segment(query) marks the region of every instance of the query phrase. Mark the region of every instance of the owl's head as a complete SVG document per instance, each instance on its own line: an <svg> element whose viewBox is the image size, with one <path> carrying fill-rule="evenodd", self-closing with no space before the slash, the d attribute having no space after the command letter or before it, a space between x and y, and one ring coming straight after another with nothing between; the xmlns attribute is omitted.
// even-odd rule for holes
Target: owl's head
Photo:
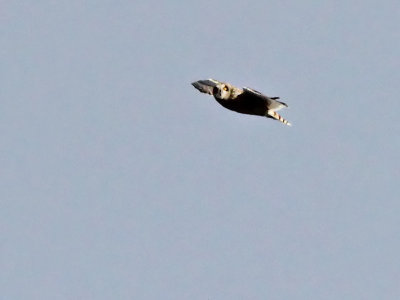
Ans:
<svg viewBox="0 0 400 300"><path fill-rule="evenodd" d="M213 89L213 95L217 98L223 100L227 100L231 98L232 91L232 87L230 84L224 83L218 83Z"/></svg>

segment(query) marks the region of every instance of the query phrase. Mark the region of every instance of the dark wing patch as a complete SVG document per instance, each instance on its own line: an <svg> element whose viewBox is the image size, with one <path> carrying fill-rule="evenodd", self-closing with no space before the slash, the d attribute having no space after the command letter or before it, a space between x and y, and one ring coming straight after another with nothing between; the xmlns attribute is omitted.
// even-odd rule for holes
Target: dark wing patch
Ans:
<svg viewBox="0 0 400 300"><path fill-rule="evenodd" d="M288 107L288 105L286 103L276 100L280 98L278 97L269 97L257 91L250 88L245 87L244 90L245 92L257 97L261 98L267 102L267 105L268 109L273 110L278 110L284 107Z"/></svg>

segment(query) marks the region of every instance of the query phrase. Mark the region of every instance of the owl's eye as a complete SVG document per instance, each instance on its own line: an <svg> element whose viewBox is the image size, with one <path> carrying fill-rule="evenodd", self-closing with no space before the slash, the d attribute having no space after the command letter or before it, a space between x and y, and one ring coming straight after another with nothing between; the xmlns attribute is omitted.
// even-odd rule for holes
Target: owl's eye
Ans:
<svg viewBox="0 0 400 300"><path fill-rule="evenodd" d="M225 85L223 88L224 91L228 91L228 87Z"/></svg>

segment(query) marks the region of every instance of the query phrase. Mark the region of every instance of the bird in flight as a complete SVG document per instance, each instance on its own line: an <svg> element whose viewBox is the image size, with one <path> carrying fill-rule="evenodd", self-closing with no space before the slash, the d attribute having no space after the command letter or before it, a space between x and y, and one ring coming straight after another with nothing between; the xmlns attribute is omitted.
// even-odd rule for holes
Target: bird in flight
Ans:
<svg viewBox="0 0 400 300"><path fill-rule="evenodd" d="M279 97L269 97L255 90L245 87L242 89L236 87L228 83L222 82L212 79L205 80L201 80L193 82L192 85L202 93L213 95L217 102L227 109L240 113L254 115L263 116L277 120L289 126L292 126L289 122L277 113L276 111L284 107L289 107L286 103L278 101Z"/></svg>

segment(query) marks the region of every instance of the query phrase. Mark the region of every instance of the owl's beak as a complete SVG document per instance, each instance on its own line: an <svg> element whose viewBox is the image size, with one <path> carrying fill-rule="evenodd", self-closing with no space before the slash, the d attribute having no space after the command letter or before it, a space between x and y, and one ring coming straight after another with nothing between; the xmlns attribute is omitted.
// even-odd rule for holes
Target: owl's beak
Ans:
<svg viewBox="0 0 400 300"><path fill-rule="evenodd" d="M192 83L193 86L200 91L200 92L205 93L212 95L213 95L213 90L216 86L217 87L218 82L217 81L209 80L200 80Z"/></svg>

